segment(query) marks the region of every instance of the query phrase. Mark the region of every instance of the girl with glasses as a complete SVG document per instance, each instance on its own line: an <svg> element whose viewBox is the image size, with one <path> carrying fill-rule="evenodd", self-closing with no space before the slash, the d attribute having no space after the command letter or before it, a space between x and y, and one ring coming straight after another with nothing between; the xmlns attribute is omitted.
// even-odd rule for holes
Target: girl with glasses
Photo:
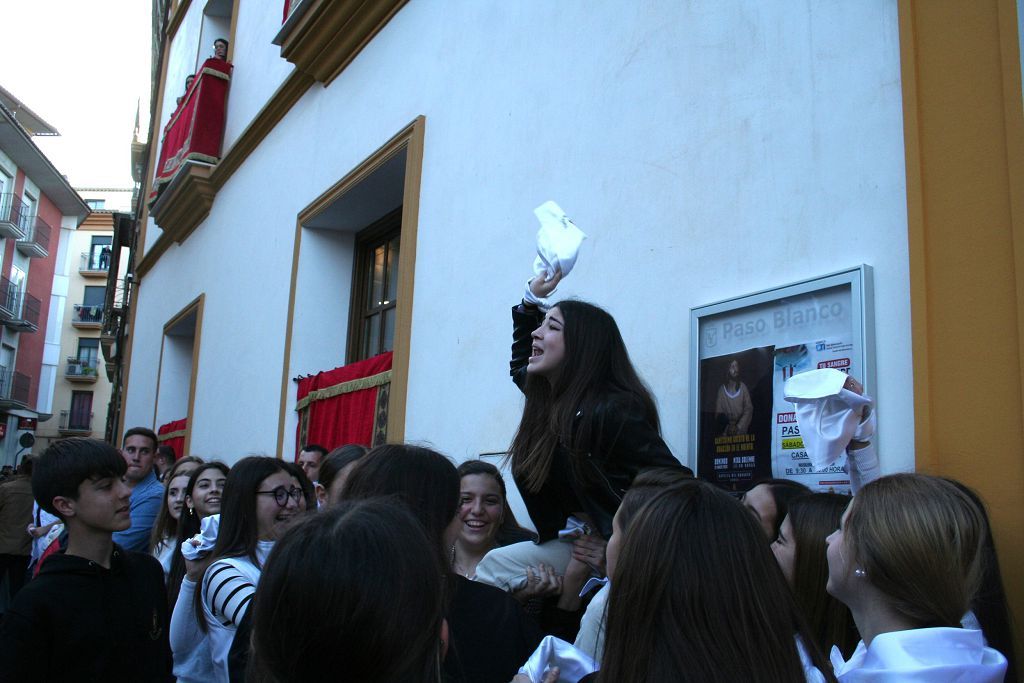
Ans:
<svg viewBox="0 0 1024 683"><path fill-rule="evenodd" d="M237 627L247 610L259 580L263 565L274 543L295 520L304 506L302 488L282 462L274 458L255 456L242 459L232 468L224 488L217 541L205 562L207 564L197 596L196 616L200 630L207 634L212 665L212 680L225 683L229 680L228 656Z"/></svg>

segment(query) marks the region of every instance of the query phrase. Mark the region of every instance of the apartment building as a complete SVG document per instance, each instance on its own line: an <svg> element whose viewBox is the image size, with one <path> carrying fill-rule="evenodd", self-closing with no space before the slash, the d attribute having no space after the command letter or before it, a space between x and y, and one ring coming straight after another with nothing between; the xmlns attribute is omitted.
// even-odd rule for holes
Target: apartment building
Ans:
<svg viewBox="0 0 1024 683"><path fill-rule="evenodd" d="M39 424L34 452L41 452L54 440L70 436L105 438L108 413L112 392L112 377L109 371L109 353L104 351L103 332L110 312L107 308L107 291L109 286L122 287L127 263L115 254L114 234L118 214L109 210L95 209L69 238L65 258L58 266L58 274L66 283L66 302L63 316L55 321L59 324L61 353L58 379L54 386L53 405L54 418ZM97 204L110 200L90 199L90 194L85 194L85 202Z"/></svg>
<svg viewBox="0 0 1024 683"><path fill-rule="evenodd" d="M67 305L67 281L55 275L56 264L64 258L71 236L90 211L85 203L36 145L33 136L59 134L15 96L0 87L0 297L0 464L14 464L32 448L39 425L54 419L54 393L62 371L60 323Z"/></svg>
<svg viewBox="0 0 1024 683"><path fill-rule="evenodd" d="M129 332L123 425L145 424L175 435L185 451L232 460L257 451L287 457L309 436L428 441L458 460L505 451L517 424L522 399L507 378L509 308L519 300L535 251L535 206L554 199L589 236L575 269L557 294L594 300L614 313L638 368L658 399L664 436L675 454L702 475L702 370L723 335L700 334L706 312L738 310L739 303L820 297L802 310L831 312L832 298L808 284L858 272L857 295L847 299L860 360L840 357L818 361L859 372L877 401L883 472L918 470L957 477L982 492L991 507L1009 586L1023 586L1024 530L1016 522L1024 465L1018 444L1024 436L1022 296L1024 175L1019 6L1014 0L940 3L900 0L849 3L575 2L272 0L157 0L156 52L159 60L135 263L137 289ZM373 388L374 396L332 414L330 430L313 418L318 406ZM738 354L785 351L782 338L771 344L731 339ZM807 332L808 353L846 347ZM1024 588L1012 593L1018 616L1024 616ZM349 431L348 418L358 412L362 430ZM788 427L780 415L767 433Z"/></svg>

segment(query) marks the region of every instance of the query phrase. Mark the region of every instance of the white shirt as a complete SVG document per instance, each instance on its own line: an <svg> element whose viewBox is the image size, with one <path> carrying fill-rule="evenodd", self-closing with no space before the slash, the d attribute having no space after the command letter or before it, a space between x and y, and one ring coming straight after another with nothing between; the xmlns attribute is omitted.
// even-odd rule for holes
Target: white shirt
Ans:
<svg viewBox="0 0 1024 683"><path fill-rule="evenodd" d="M876 683L918 682L923 683L1002 683L1008 662L1000 652L986 646L981 631L970 629L942 627L916 629L884 633L875 637L869 647L862 640L848 662L844 661L837 647L832 649L831 658L835 674L841 683L869 682Z"/></svg>
<svg viewBox="0 0 1024 683"><path fill-rule="evenodd" d="M247 557L230 557L215 561L205 572L202 589L202 604L209 631L207 635L215 676L209 680L225 683L229 682L228 658L237 627L249 607L262 571ZM273 541L259 541L255 551L261 567L265 562L273 546Z"/></svg>
<svg viewBox="0 0 1024 683"><path fill-rule="evenodd" d="M205 683L214 679L215 675L209 642L209 634L201 631L197 622L194 607L194 594L198 584L184 576L182 581L179 594L171 617L169 635L173 658L173 672L179 683Z"/></svg>

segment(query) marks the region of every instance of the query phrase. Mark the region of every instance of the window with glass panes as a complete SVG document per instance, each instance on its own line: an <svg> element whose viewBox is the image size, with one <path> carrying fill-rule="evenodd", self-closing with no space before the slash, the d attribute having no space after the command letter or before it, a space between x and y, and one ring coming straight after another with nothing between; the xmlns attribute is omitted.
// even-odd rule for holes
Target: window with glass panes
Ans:
<svg viewBox="0 0 1024 683"><path fill-rule="evenodd" d="M393 349L396 318L396 305L400 243L400 208L358 234L356 248L356 263L349 345L349 362L365 359Z"/></svg>
<svg viewBox="0 0 1024 683"><path fill-rule="evenodd" d="M78 360L88 363L91 366L95 364L99 357L99 338L80 338L78 341Z"/></svg>

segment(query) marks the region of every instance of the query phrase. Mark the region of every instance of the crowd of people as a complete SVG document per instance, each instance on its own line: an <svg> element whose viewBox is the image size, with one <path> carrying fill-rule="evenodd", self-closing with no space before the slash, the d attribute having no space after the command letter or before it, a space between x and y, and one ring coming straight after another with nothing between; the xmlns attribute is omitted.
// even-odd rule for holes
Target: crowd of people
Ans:
<svg viewBox="0 0 1024 683"><path fill-rule="evenodd" d="M1018 681L1006 600L983 502L961 483L921 474L852 475L855 496L815 492L786 480L761 481L739 498L693 476L662 441L656 403L631 363L614 318L597 306L573 300L545 306L562 276L558 272L528 282L527 297L513 309L512 379L525 396L523 415L508 452L511 472L536 532L519 525L509 504L507 486L498 467L475 459L457 466L441 453L422 445L304 447L294 463L254 455L230 465L161 451L156 435L146 428L129 429L119 449L102 441L76 438L55 442L18 478L0 485L0 522L9 495L28 496L38 508L16 522L25 561L9 584L14 596L0 623L0 681L306 681L327 677L361 682L496 683L727 681ZM871 445L851 439L850 453ZM850 391L864 391L851 377Z"/></svg>

